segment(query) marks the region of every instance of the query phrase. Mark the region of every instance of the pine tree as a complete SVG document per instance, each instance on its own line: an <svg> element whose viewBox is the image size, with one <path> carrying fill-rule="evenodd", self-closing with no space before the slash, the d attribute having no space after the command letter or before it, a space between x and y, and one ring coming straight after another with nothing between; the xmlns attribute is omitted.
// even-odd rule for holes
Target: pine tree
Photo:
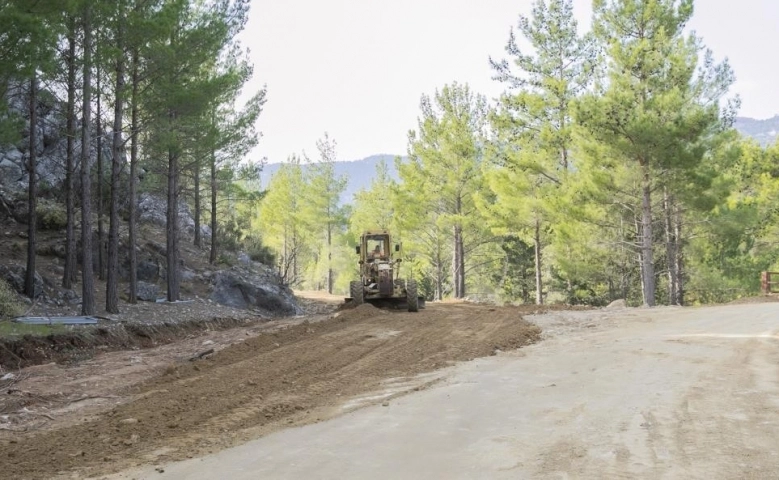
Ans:
<svg viewBox="0 0 779 480"><path fill-rule="evenodd" d="M353 211L350 217L350 227L353 235L360 235L363 231L375 228L391 231L396 231L393 224L394 216L394 211L391 201L391 193L394 182L390 175L387 162L383 159L376 165L376 174L371 183L370 189L364 189L355 194Z"/></svg>
<svg viewBox="0 0 779 480"><path fill-rule="evenodd" d="M94 288L94 276L92 258L91 182L89 165L91 141L92 54L92 37L93 33L92 12L92 7L88 1L83 5L82 20L83 44L83 75L82 102L83 100L80 166L81 192L81 210L82 214L81 229L82 271L82 315L93 315L95 311Z"/></svg>
<svg viewBox="0 0 779 480"><path fill-rule="evenodd" d="M482 226L473 197L483 186L483 177L481 173L487 107L486 100L483 96L472 93L468 85L453 83L436 92L433 98L423 94L421 102L422 116L418 119L418 130L409 132L409 163L397 165L407 200L417 203L413 207L407 203L398 210L398 215L406 217L414 214L408 212L423 210L424 216L415 218L416 225L434 222L437 227L450 230L452 283L455 298L465 297L467 262L467 255L481 244ZM434 249L429 256L433 258L438 257L444 252L438 237L431 245Z"/></svg>
<svg viewBox="0 0 779 480"><path fill-rule="evenodd" d="M309 246L304 214L305 206L305 191L309 188L305 183L300 157L292 155L280 167L268 182L267 193L261 202L258 218L259 227L268 246L277 252L279 278L285 285L293 285L299 282L299 266L302 262L303 255Z"/></svg>
<svg viewBox="0 0 779 480"><path fill-rule="evenodd" d="M306 201L306 213L307 221L316 234L321 243L319 259L325 270L325 288L332 295L335 281L335 275L333 261L334 239L346 223L344 212L340 205L340 197L346 186L346 177L337 175L335 171L335 163L337 159L336 143L326 132L324 137L316 142L319 155L318 161L310 165L306 182L309 186Z"/></svg>
<svg viewBox="0 0 779 480"><path fill-rule="evenodd" d="M493 192L497 195L496 204L491 208L496 227L505 234L518 235L529 231L534 250L535 264L536 304L543 304L542 262L543 236L552 221L549 200L557 197L571 167L572 129L572 103L587 87L594 57L594 50L590 38L578 36L571 0L539 0L534 3L531 19L521 15L517 26L522 39L528 42L534 54L525 54L519 46L512 28L505 51L513 58L513 66L505 59L499 62L490 59L497 78L509 88L500 98L497 113L491 117L495 135L493 155L497 168L490 172L489 181Z"/></svg>
<svg viewBox="0 0 779 480"><path fill-rule="evenodd" d="M708 53L700 71L696 73L702 48L699 40L692 34L685 34L684 29L693 12L693 2L689 0L599 0L594 3L595 20L594 31L607 56L605 81L599 82L596 93L585 97L577 111L577 118L583 125L588 135L603 146L607 158L601 158L597 163L625 167L626 178L637 183L636 228L635 232L644 304L652 306L656 303L654 192L675 172L691 172L703 160L706 149L701 143L721 126L719 101L733 79L727 63L716 65Z"/></svg>
<svg viewBox="0 0 779 480"><path fill-rule="evenodd" d="M107 254L106 311L110 313L119 313L118 299L119 261L119 200L120 176L123 166L122 157L124 155L123 118L125 103L126 37L127 19L127 6L125 0L119 0L114 3L113 21L114 33L113 43L114 83L114 115L112 137L112 156L110 182L109 223Z"/></svg>

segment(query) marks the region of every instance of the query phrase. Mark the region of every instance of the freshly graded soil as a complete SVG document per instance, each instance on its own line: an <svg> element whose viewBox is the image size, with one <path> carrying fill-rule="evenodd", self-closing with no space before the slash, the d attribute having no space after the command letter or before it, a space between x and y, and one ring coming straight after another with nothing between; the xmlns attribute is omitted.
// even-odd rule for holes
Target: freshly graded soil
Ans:
<svg viewBox="0 0 779 480"><path fill-rule="evenodd" d="M349 400L381 389L384 382L408 379L460 362L531 344L539 339L541 329L521 319L530 309L454 303L431 304L419 313L379 310L367 304L327 316L319 315L266 325L262 330L239 328L215 333L214 340L184 339L179 343L133 353L146 361L146 368L131 370L127 352L111 352L90 360L89 371L83 366L42 365L20 373L24 381L6 393L24 392L30 409L41 405L41 399L57 397L57 388L80 388L86 401L93 392L111 400L97 404L88 401L62 404L41 414L48 422L0 430L0 456L6 478L47 478L58 476L81 478L114 472L138 465L189 458L233 446L282 428L316 422L339 415ZM199 360L190 360L191 356L215 347L216 352ZM117 377L100 368L127 369L125 377ZM419 380L414 389L426 388L432 380ZM387 398L379 395L375 403Z"/></svg>

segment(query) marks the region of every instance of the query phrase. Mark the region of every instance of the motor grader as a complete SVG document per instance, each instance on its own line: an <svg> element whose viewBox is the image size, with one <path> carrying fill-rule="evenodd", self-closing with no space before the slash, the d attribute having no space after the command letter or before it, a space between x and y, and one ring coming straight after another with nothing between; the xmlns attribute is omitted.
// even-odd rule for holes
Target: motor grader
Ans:
<svg viewBox="0 0 779 480"><path fill-rule="evenodd" d="M392 249L391 236L387 231L382 230L364 232L360 238L360 243L356 246L355 251L359 255L360 279L350 282L350 297L346 301L358 305L365 303L370 303L378 307L401 308L407 308L409 312L417 312L419 308L424 308L424 297L418 297L417 283L414 279L399 279L399 268L402 258L392 258L400 253L400 245L396 244Z"/></svg>

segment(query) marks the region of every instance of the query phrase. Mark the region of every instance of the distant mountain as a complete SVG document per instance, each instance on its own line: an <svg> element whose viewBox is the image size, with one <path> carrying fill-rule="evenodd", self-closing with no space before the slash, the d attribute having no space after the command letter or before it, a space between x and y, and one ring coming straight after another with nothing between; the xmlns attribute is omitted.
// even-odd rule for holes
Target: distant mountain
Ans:
<svg viewBox="0 0 779 480"><path fill-rule="evenodd" d="M753 138L758 141L761 145L768 145L776 142L779 131L779 114L771 118L763 120L759 120L746 117L736 117L734 127L742 134Z"/></svg>
<svg viewBox="0 0 779 480"><path fill-rule="evenodd" d="M359 160L335 162L336 175L347 175L347 186L341 197L341 204L353 203L355 194L362 189L368 189L376 173L376 168L380 161L386 161L392 178L398 181L398 174L395 168L394 160L396 156L389 154L377 154ZM754 138L762 145L766 145L776 142L779 131L779 114L769 119L761 120L745 117L736 117L734 126L741 134ZM281 164L276 163L266 165L261 172L261 185L263 189L267 188L271 178L278 170ZM305 163L302 168L308 168Z"/></svg>
<svg viewBox="0 0 779 480"><path fill-rule="evenodd" d="M382 160L386 161L390 175L393 179L398 180L398 175L394 163L395 155L387 154L377 154L360 160L335 162L335 167L336 175L346 175L347 179L347 185L345 190L341 196L341 203L353 203L354 195L362 189L368 189L376 173L377 166ZM268 185L273 175L278 171L281 164L276 163L266 165L261 172L261 186L264 190ZM307 168L307 164L303 164L303 169Z"/></svg>

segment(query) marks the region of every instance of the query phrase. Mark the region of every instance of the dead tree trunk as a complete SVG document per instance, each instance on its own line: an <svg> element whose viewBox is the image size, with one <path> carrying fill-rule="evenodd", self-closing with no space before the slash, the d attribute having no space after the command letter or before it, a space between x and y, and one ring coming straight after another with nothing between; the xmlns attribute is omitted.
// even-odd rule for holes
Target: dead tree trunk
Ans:
<svg viewBox="0 0 779 480"><path fill-rule="evenodd" d="M28 171L28 238L27 259L25 281L25 293L29 298L34 299L35 295L36 251L37 205L36 149L37 137L37 78L34 71L30 80L30 93L29 91L30 111L29 155L27 167Z"/></svg>

